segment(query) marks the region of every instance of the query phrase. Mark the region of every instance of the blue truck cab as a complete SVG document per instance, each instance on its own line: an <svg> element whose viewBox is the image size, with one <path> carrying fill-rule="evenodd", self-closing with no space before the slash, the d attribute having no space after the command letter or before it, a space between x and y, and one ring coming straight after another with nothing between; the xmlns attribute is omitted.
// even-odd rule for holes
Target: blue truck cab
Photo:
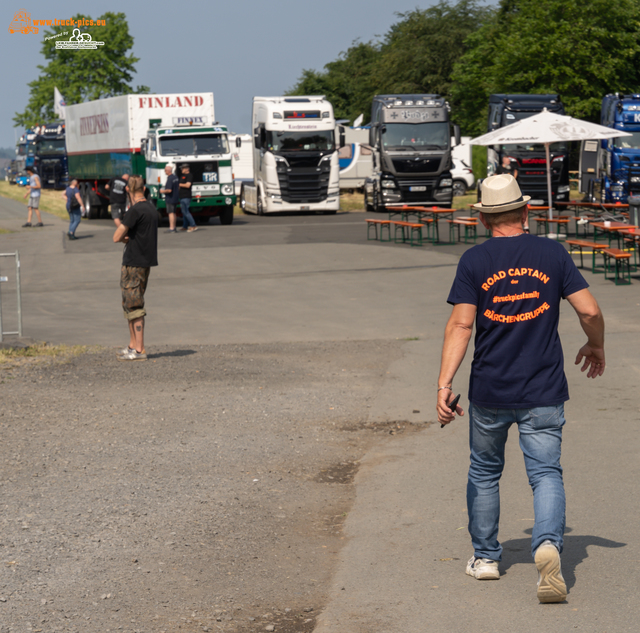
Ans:
<svg viewBox="0 0 640 633"><path fill-rule="evenodd" d="M601 152L599 169L602 185L602 193L603 201L611 203L619 202L626 203L629 195L640 195L640 94L621 95L617 93L605 96L602 101L601 118L601 125L630 133L633 135L601 141Z"/></svg>

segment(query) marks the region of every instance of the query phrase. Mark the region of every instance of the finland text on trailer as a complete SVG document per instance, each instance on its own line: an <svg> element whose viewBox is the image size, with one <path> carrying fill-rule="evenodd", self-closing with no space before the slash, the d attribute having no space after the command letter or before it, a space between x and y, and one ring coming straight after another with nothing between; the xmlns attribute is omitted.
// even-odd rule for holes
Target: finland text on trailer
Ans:
<svg viewBox="0 0 640 633"><path fill-rule="evenodd" d="M600 201L611 203L626 203L629 195L640 195L640 94L621 95L616 93L605 96L602 101L601 124L608 127L630 133L632 135L600 141L584 141L582 145L581 164L581 172L587 156L586 150L598 151L596 180L600 186ZM594 195L593 185L580 188L583 192ZM585 180L583 176L581 183Z"/></svg>
<svg viewBox="0 0 640 633"><path fill-rule="evenodd" d="M252 112L253 146L253 181L243 183L241 191L240 204L244 211L258 214L308 211L335 214L339 208L339 165L335 129L336 125L332 105L322 96L306 96L302 97L254 97Z"/></svg>
<svg viewBox="0 0 640 633"><path fill-rule="evenodd" d="M382 211L386 207L405 205L424 205L451 208L453 195L451 134L448 103L438 95L399 95L378 95L373 98L369 144L373 151L373 175L365 180L365 207L377 211ZM455 140L459 144L460 132L458 125L453 125Z"/></svg>
<svg viewBox="0 0 640 633"><path fill-rule="evenodd" d="M193 179L189 209L196 221L204 221L213 216L219 216L222 224L232 224L235 199L231 157L226 127L215 122L213 93L187 93L189 94L125 95L66 107L67 144L70 178L77 178L89 217L108 216L109 193L105 187L112 178L126 174L136 174L145 177L149 199L157 208L162 217L166 214L165 197L161 192L167 179L164 169L167 164L175 165L175 174L180 175L180 167L188 163Z"/></svg>
<svg viewBox="0 0 640 633"><path fill-rule="evenodd" d="M548 205L548 193L545 146L539 143L524 142L516 144L511 144L488 147L487 175L510 173L516 177L523 194L531 196L531 205ZM564 114L564 108L559 96L555 94L492 94L489 101L488 132L504 127L545 110L559 114ZM555 201L568 201L570 194L568 156L568 142L550 144L550 152L552 195Z"/></svg>

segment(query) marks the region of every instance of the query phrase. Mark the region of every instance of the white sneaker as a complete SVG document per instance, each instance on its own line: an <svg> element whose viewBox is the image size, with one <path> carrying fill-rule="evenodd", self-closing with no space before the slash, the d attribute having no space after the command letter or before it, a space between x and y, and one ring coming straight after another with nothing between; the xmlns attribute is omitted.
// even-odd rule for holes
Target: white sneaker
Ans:
<svg viewBox="0 0 640 633"><path fill-rule="evenodd" d="M474 556L467 562L466 574L474 577L479 580L490 580L499 579L500 575L498 567L498 562L487 558L477 558Z"/></svg>
<svg viewBox="0 0 640 633"><path fill-rule="evenodd" d="M546 539L537 549L535 555L535 562L538 572L537 597L541 603L555 603L565 601L567 594L566 585L561 570L561 564L559 552L555 545L550 541Z"/></svg>
<svg viewBox="0 0 640 633"><path fill-rule="evenodd" d="M133 351L133 348L131 348L128 346L126 347L121 349L117 351L116 355L119 356L125 355Z"/></svg>
<svg viewBox="0 0 640 633"><path fill-rule="evenodd" d="M135 350L131 350L125 354L120 355L116 358L120 361L147 361L147 354L144 352L140 352L140 353Z"/></svg>

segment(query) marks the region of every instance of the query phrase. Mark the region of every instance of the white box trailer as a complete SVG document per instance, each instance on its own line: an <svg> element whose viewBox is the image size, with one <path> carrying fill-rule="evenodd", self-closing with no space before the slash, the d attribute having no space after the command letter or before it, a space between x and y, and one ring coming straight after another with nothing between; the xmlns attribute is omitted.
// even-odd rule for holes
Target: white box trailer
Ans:
<svg viewBox="0 0 640 633"><path fill-rule="evenodd" d="M205 93L190 93L126 95L73 105L66 108L67 147L70 178L78 178L89 217L106 216L109 199L105 186L111 178L127 173L143 176L149 189L149 198L162 213L165 209L164 198L159 192L166 178L164 165L189 163L194 178L192 203L190 209L196 219L220 215L222 223L231 223L235 201L229 148L226 127L218 125L215 120L213 92ZM170 138L175 138L172 148L168 149Z"/></svg>

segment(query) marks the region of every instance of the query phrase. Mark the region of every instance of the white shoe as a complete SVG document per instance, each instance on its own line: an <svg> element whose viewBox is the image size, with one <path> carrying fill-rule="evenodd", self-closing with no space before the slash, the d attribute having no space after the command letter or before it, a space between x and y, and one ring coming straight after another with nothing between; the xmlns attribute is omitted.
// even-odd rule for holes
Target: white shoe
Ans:
<svg viewBox="0 0 640 633"><path fill-rule="evenodd" d="M125 354L121 355L116 358L120 361L147 361L147 356L146 352L138 352L135 350L131 350Z"/></svg>
<svg viewBox="0 0 640 633"><path fill-rule="evenodd" d="M537 549L535 555L535 562L538 572L537 597L541 603L551 603L562 602L566 599L567 593L566 585L561 570L561 564L559 552L555 545L550 541L546 540Z"/></svg>
<svg viewBox="0 0 640 633"><path fill-rule="evenodd" d="M127 354L134 350L128 346L126 347L121 349L117 351L116 355L118 356L122 356Z"/></svg>
<svg viewBox="0 0 640 633"><path fill-rule="evenodd" d="M474 577L479 580L490 580L499 579L500 575L498 567L498 562L485 558L477 558L474 556L467 562L466 574Z"/></svg>

